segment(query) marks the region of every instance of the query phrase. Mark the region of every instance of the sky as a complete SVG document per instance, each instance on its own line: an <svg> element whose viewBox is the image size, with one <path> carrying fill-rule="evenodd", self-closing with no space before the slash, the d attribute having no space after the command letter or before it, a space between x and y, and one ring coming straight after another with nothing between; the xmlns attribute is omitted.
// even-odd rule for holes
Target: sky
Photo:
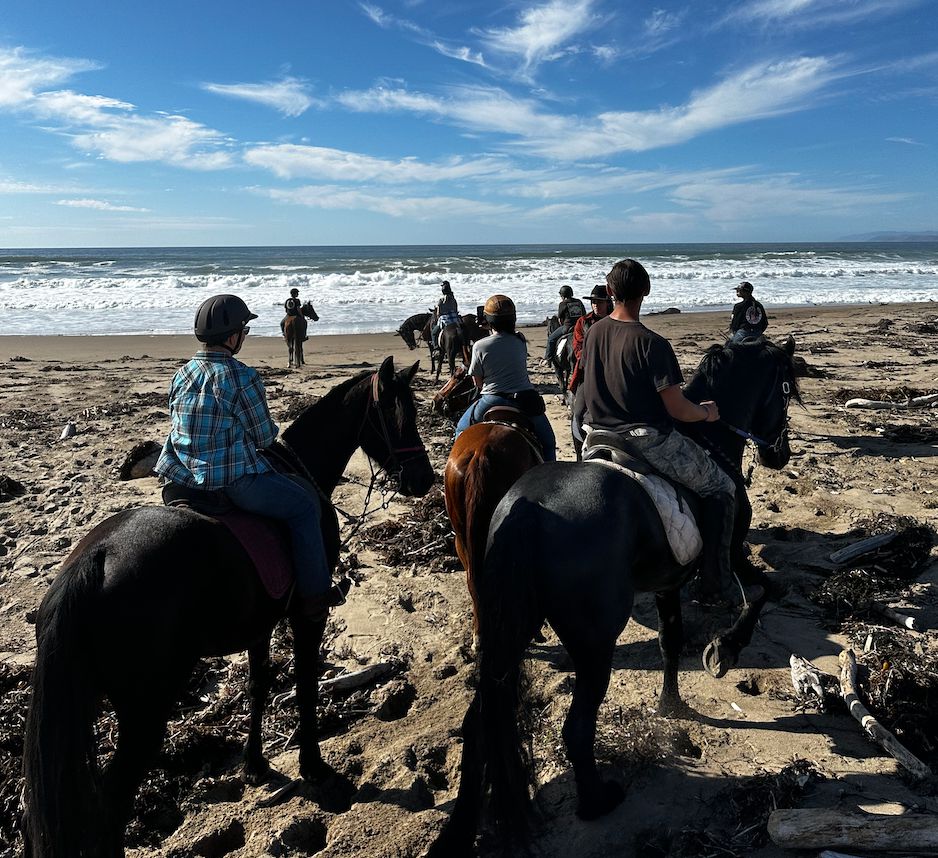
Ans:
<svg viewBox="0 0 938 858"><path fill-rule="evenodd" d="M4 0L0 6L0 247L829 241L876 232L938 230L938 4L933 0L743 0L738 2L613 0L447 0L284 0L265 4L240 0L165 0L159 3Z"/></svg>

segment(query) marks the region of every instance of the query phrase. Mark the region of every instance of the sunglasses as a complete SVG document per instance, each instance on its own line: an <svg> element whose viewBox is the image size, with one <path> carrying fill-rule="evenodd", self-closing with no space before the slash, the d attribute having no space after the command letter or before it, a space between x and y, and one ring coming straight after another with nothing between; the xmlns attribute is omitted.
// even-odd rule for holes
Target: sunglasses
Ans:
<svg viewBox="0 0 938 858"><path fill-rule="evenodd" d="M242 334L247 335L250 331L250 326L245 325L242 329Z"/></svg>

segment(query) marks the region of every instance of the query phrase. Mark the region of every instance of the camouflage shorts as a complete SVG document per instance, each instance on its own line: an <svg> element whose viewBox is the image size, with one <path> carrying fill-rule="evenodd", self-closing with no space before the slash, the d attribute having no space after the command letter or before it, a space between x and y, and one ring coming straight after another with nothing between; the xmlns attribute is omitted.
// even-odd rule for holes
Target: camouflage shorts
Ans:
<svg viewBox="0 0 938 858"><path fill-rule="evenodd" d="M735 495L735 484L731 477L716 464L702 447L676 430L666 433L647 427L627 434L628 441L635 446L653 467L665 476L703 496L713 495L722 492Z"/></svg>

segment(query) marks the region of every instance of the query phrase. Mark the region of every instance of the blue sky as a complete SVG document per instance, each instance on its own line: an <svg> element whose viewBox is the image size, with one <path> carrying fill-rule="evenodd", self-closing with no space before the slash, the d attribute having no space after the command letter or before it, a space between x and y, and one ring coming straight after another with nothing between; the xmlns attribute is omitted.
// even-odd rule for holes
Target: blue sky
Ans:
<svg viewBox="0 0 938 858"><path fill-rule="evenodd" d="M932 0L741 0L736 3L551 0L537 2L284 0L268 4L213 0L159 3L4 1L0 13L0 247L184 245L821 241L870 232L938 230L938 5Z"/></svg>

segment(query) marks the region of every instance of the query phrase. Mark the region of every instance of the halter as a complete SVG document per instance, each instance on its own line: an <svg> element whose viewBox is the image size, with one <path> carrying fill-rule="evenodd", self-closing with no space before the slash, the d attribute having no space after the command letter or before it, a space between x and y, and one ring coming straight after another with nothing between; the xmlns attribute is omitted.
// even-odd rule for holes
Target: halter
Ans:
<svg viewBox="0 0 938 858"><path fill-rule="evenodd" d="M782 421L776 438L774 442L767 441L747 430L739 428L721 419L720 421L727 429L745 439L753 441L757 446L771 450L774 454L779 454L787 434L788 408L791 396L791 390L790 383L783 379L780 386L783 400ZM759 405L759 410L771 401L777 385L773 383L772 387L766 397ZM776 371L775 382L777 382L782 371L777 367Z"/></svg>
<svg viewBox="0 0 938 858"><path fill-rule="evenodd" d="M374 428L375 424L372 419L372 407L377 416L377 426L388 450L389 455L386 460L377 471L372 470L372 483L383 469L398 484L403 468L403 464L421 454L428 455L425 447L422 442L416 446L398 447L392 444L389 430L379 400L379 375L377 370L372 376L369 386L369 401L358 433L359 437L366 423Z"/></svg>

